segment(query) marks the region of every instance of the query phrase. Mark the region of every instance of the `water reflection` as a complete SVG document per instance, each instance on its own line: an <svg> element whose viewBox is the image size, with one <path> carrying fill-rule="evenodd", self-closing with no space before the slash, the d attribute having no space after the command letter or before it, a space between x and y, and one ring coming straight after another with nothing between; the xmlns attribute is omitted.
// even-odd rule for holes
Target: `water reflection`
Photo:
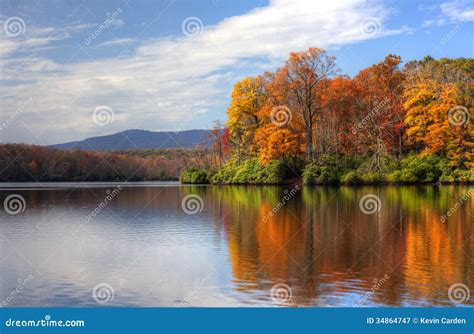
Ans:
<svg viewBox="0 0 474 334"><path fill-rule="evenodd" d="M84 221L85 217L103 201L107 188L94 188L0 191L1 200L13 192L23 194L29 208L22 214L14 216L1 212L1 240L2 301L14 291L19 279L33 275L34 279L5 306L22 305L60 306L95 305L91 292L94 286L104 282L114 287L115 295L109 305L167 306L255 306L274 305L297 306L362 306L389 305L393 306L474 305L473 298L456 305L448 297L448 288L458 282L474 288L474 196L469 196L460 205L456 205L465 194L473 190L473 186L373 187L303 187L289 196L292 187L256 186L176 186L168 187L140 185L136 187L123 187L118 196L108 203L91 222ZM189 194L199 195L204 203L203 210L192 216L182 211L182 199ZM380 210L373 214L364 214L359 208L359 199L366 194L375 194L380 200ZM276 283L286 284L291 290L291 298L280 299L269 292ZM456 209L444 223L441 218L455 205Z"/></svg>

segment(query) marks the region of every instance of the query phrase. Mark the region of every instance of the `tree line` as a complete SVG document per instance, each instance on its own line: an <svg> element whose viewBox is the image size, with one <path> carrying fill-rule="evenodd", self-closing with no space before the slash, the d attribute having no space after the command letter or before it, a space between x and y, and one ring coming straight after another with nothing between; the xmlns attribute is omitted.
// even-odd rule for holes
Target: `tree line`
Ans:
<svg viewBox="0 0 474 334"><path fill-rule="evenodd" d="M110 152L72 150L68 151L45 147L21 144L2 144L0 148L0 182L54 182L111 181L117 182L132 181L163 180L177 180L181 172L192 165L206 168L215 163L207 148L187 149L151 149Z"/></svg>

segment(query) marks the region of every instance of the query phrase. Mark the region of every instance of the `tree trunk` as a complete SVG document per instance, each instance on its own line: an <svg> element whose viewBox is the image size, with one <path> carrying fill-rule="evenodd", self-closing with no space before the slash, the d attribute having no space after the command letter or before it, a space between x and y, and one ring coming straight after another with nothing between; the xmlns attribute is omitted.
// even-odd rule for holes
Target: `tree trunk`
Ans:
<svg viewBox="0 0 474 334"><path fill-rule="evenodd" d="M314 157L313 137L313 132L312 123L311 125L307 127L307 157L308 161L313 161Z"/></svg>

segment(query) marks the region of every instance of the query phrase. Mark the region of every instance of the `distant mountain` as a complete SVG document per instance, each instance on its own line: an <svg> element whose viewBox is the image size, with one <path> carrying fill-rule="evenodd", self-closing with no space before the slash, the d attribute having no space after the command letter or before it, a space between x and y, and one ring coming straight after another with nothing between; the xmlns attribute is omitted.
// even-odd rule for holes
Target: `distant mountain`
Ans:
<svg viewBox="0 0 474 334"><path fill-rule="evenodd" d="M207 145L210 132L209 130L193 130L174 132L155 132L143 130L134 130L125 131L110 135L88 138L82 141L78 141L52 145L50 147L66 150L78 149L83 150L99 150L106 151L136 149L183 148L192 148L201 145Z"/></svg>

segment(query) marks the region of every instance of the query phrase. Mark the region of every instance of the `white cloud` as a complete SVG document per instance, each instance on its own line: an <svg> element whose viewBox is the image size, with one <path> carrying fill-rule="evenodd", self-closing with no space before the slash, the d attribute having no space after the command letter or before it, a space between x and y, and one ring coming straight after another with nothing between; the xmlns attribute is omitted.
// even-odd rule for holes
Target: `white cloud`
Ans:
<svg viewBox="0 0 474 334"><path fill-rule="evenodd" d="M474 21L474 3L471 1L454 1L450 2L444 3L440 6L442 11L446 16L454 21Z"/></svg>
<svg viewBox="0 0 474 334"><path fill-rule="evenodd" d="M220 108L219 116L223 118L229 94L235 80L261 70L258 66L262 61L274 66L268 59L283 61L291 51L303 50L311 46L330 48L360 41L410 31L406 28L391 30L384 26L392 11L382 4L370 2L346 0L324 2L279 0L271 2L269 6L255 9L246 14L225 19L213 26L206 26L198 36L188 37L180 34L166 38L142 41L135 49L127 49L126 56L76 63L62 64L37 56L17 58L11 55L23 47L31 48L33 44L44 45L53 41L30 39L19 47L8 40L0 45L0 52L9 56L1 59L2 75L5 80L17 82L0 87L0 100L7 113L14 112L16 104L32 96L37 110L33 113L24 113L19 116L21 123L26 125L45 142L50 143L81 139L87 136L105 134L132 128L145 128L151 130L173 130L203 101L207 101L206 110ZM99 105L108 105L116 115L114 123L106 127L96 127L92 120L92 111ZM0 135L3 142L23 140L29 141L30 136L21 136L13 124ZM129 39L116 39L101 44L125 46ZM368 18L378 25L374 34L364 26ZM87 47L81 45L81 52L88 52ZM197 127L195 121L189 127Z"/></svg>
<svg viewBox="0 0 474 334"><path fill-rule="evenodd" d="M110 46L125 45L130 44L135 42L137 40L130 38L119 38L111 40L99 44L98 46Z"/></svg>
<svg viewBox="0 0 474 334"><path fill-rule="evenodd" d="M124 20L123 20L119 18L116 18L112 20L111 23L112 26L119 27L123 26L125 24Z"/></svg>
<svg viewBox="0 0 474 334"><path fill-rule="evenodd" d="M424 27L435 26L441 26L451 24L456 24L460 22L467 22L474 21L474 3L469 0L459 0L455 1L451 1L442 3L439 6L440 14L436 18L424 21L423 25Z"/></svg>
<svg viewBox="0 0 474 334"><path fill-rule="evenodd" d="M37 53L43 49L43 47L52 43L70 38L72 34L76 33L85 29L91 28L93 24L83 24L54 28L50 27L42 28L28 26L28 23L22 20L22 22L24 33L18 36L10 37L5 29L5 21L0 21L0 27L3 27L2 32L2 37L0 40L0 57L9 56L16 52L29 53L33 52Z"/></svg>

